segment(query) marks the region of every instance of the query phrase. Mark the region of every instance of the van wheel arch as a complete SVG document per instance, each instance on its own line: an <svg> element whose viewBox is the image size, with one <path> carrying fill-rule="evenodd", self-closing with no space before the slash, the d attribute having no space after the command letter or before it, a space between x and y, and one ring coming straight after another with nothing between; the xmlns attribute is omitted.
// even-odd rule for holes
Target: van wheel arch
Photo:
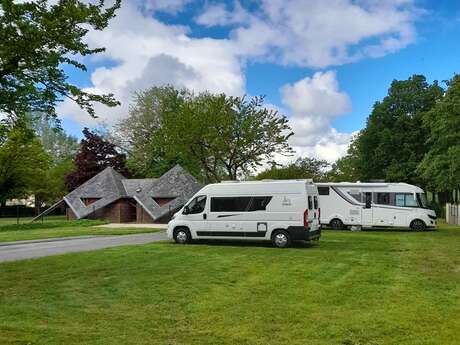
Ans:
<svg viewBox="0 0 460 345"><path fill-rule="evenodd" d="M427 226L426 227L426 223L422 220L417 218L413 220L412 220L410 224L410 227L412 230L422 232L420 231L425 231Z"/></svg>
<svg viewBox="0 0 460 345"><path fill-rule="evenodd" d="M334 217L329 223L330 227L335 230L341 230L345 229L345 226L343 222L340 218Z"/></svg>

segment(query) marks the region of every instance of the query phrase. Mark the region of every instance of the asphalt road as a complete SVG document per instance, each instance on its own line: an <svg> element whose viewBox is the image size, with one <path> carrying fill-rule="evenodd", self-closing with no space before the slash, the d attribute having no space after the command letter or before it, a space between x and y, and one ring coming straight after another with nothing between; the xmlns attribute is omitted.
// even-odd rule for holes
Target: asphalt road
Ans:
<svg viewBox="0 0 460 345"><path fill-rule="evenodd" d="M113 236L93 236L53 239L44 240L11 242L6 244L0 244L0 262L13 261L25 259L37 258L46 256L57 255L68 253L94 250L117 246L143 244L152 242L161 241L167 239L165 231L164 232L151 233Z"/></svg>

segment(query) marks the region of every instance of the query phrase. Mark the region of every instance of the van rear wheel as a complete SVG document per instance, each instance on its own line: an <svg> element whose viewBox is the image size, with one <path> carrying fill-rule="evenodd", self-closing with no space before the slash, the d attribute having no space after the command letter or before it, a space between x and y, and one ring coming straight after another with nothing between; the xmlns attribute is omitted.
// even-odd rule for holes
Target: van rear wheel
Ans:
<svg viewBox="0 0 460 345"><path fill-rule="evenodd" d="M413 231L421 232L426 230L426 224L421 220L415 219L417 220L412 221L411 225L410 226Z"/></svg>
<svg viewBox="0 0 460 345"><path fill-rule="evenodd" d="M344 229L344 225L342 221L339 219L333 219L330 223L331 228L334 230L340 230Z"/></svg>
<svg viewBox="0 0 460 345"><path fill-rule="evenodd" d="M275 230L272 236L272 242L275 247L280 248L284 248L289 247L291 243L291 239L289 233L283 230Z"/></svg>
<svg viewBox="0 0 460 345"><path fill-rule="evenodd" d="M181 244L187 244L191 242L191 235L188 229L186 228L178 228L174 230L173 237L176 243Z"/></svg>

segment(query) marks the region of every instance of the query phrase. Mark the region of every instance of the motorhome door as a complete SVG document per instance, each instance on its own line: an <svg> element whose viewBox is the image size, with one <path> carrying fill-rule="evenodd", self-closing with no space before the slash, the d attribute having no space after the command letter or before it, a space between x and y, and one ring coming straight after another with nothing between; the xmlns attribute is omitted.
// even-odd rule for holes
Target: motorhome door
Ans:
<svg viewBox="0 0 460 345"><path fill-rule="evenodd" d="M366 227L374 225L373 224L373 218L372 197L372 193L370 192L365 192L364 195L364 204L363 209L361 213L361 218L362 216L361 222L362 226Z"/></svg>

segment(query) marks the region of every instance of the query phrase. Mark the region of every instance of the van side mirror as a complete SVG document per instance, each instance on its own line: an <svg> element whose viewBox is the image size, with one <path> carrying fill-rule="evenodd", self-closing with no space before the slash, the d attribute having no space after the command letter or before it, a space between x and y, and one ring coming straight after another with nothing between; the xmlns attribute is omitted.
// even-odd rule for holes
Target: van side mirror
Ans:
<svg viewBox="0 0 460 345"><path fill-rule="evenodd" d="M185 215L190 213L190 210L188 206L184 206L183 214Z"/></svg>

